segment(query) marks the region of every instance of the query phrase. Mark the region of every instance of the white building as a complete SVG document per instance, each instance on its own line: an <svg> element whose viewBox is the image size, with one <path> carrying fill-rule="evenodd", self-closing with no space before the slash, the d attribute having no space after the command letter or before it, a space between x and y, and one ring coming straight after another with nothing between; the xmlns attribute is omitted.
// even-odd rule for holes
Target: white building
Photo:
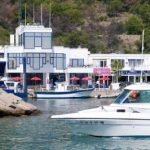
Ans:
<svg viewBox="0 0 150 150"><path fill-rule="evenodd" d="M118 64L117 74L118 73L121 82L122 81L127 82L131 82L135 83L136 82L140 82L141 72L142 72L143 79L145 82L150 81L150 63L149 58L150 60L150 54L91 54L90 57L91 62L93 62L93 67L97 67L104 68L102 67L110 68L112 77L116 76L113 71L113 61L117 61L119 63L117 64L116 65L116 69L117 67ZM121 65L121 67L119 70L119 66ZM112 80L116 80L114 79L112 78Z"/></svg>
<svg viewBox="0 0 150 150"><path fill-rule="evenodd" d="M1 75L12 76L22 76L23 72L23 58L27 59L26 60L26 65L27 81L29 85L32 81L28 80L34 76L39 76L42 80L41 84L46 84L46 82L52 79L57 80L69 80L70 74L71 73L75 74L76 73L88 73L87 68L80 69L76 70L76 67L80 68L86 64L88 64L88 59L90 52L85 48L79 48L81 47L74 49L72 48L52 46L52 29L50 28L45 28L44 26L38 25L20 25L20 26L16 28L16 32L15 35L10 35L10 45L5 46L0 48L2 57L0 58L1 64L2 67L3 65L3 69L1 69Z"/></svg>
<svg viewBox="0 0 150 150"><path fill-rule="evenodd" d="M46 28L43 26L35 24L36 25L20 25L18 28L17 26L15 35L10 34L10 45L5 46L0 48L0 71L1 75L6 76L23 76L23 58L27 59L26 60L26 67L27 81L28 85L31 84L35 84L30 80L32 76L37 76L41 78L40 84L46 85L46 83L58 81L66 81L70 82L70 77L77 76L81 78L89 75L94 77L95 81L97 80L99 76L107 76L111 77L109 83L115 80L114 76L116 76L113 71L112 65L114 60L117 60L119 66L123 66L115 71L120 75L119 80L126 82L139 82L141 73L141 70L143 70L142 74L145 81L150 81L150 55L146 54L143 55L139 54L90 54L87 48L80 48L82 47L74 48L62 47L56 46L52 46L52 28ZM93 71L98 68L98 75ZM104 73L104 69L108 71ZM78 81L79 83L82 81Z"/></svg>

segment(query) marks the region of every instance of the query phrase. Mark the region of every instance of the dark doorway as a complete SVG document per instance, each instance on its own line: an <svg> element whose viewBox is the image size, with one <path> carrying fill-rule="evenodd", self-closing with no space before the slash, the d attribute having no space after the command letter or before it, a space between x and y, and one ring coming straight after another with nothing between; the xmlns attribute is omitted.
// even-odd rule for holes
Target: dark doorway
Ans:
<svg viewBox="0 0 150 150"><path fill-rule="evenodd" d="M6 62L0 62L0 76L4 76L5 70Z"/></svg>

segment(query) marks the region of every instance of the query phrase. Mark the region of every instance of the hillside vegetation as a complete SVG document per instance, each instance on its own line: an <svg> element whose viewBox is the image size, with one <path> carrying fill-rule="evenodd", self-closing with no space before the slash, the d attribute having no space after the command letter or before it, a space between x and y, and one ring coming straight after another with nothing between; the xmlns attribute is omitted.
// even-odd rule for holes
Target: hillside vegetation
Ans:
<svg viewBox="0 0 150 150"><path fill-rule="evenodd" d="M42 2L43 14L43 23L46 27L51 26L53 30L53 45L75 47L81 46L82 47L86 47L93 53L141 53L141 38L142 30L145 29L145 39L144 44L145 46L144 53L150 53L150 1L146 0L22 0L22 18L21 22L24 23L25 13L25 5L27 12L27 23L33 23L33 11L34 13L34 19L36 23L40 23L40 6ZM0 44L4 45L8 43L9 39L9 33L14 33L15 28L18 24L18 0L1 0L0 5L0 30L1 34L0 39Z"/></svg>

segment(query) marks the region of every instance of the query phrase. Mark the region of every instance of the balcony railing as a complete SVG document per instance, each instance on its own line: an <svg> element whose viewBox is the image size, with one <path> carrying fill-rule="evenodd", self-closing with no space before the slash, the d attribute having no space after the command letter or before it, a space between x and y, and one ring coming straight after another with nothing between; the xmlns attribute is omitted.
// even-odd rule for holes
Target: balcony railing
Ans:
<svg viewBox="0 0 150 150"><path fill-rule="evenodd" d="M90 65L88 65L76 66L68 65L68 68L90 68L94 66L92 65L88 64Z"/></svg>

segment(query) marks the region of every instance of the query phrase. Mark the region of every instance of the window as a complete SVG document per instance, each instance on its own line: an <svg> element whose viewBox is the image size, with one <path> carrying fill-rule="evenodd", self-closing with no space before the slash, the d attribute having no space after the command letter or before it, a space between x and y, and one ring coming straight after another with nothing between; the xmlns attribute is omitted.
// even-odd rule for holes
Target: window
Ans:
<svg viewBox="0 0 150 150"><path fill-rule="evenodd" d="M54 65L52 66L55 67L57 69L65 69L66 67L66 55L62 53L51 53L50 56L50 64Z"/></svg>
<svg viewBox="0 0 150 150"><path fill-rule="evenodd" d="M25 48L28 49L33 49L34 47L34 37L25 37Z"/></svg>
<svg viewBox="0 0 150 150"><path fill-rule="evenodd" d="M143 59L129 59L128 62L129 62L129 66L134 69L135 67L139 67L143 65L144 61Z"/></svg>
<svg viewBox="0 0 150 150"><path fill-rule="evenodd" d="M100 60L100 67L107 67L107 64L106 60Z"/></svg>
<svg viewBox="0 0 150 150"><path fill-rule="evenodd" d="M94 59L93 62L94 66L101 67L107 67L107 60L103 59L105 60L101 59Z"/></svg>
<svg viewBox="0 0 150 150"><path fill-rule="evenodd" d="M44 33L38 32L35 33L31 32L26 32L28 33L24 33L24 47L27 49L34 49L36 47L40 47L44 49L48 49L51 48L51 33L49 32L42 32ZM19 37L19 42L20 44L21 40Z"/></svg>
<svg viewBox="0 0 150 150"><path fill-rule="evenodd" d="M46 33L42 33L42 48L46 49L51 48L51 33L47 32L48 33L44 32Z"/></svg>
<svg viewBox="0 0 150 150"><path fill-rule="evenodd" d="M9 53L8 56L8 62L7 60L8 64L8 69L15 69L20 66L21 63L22 65L22 59L23 55L19 53Z"/></svg>
<svg viewBox="0 0 150 150"><path fill-rule="evenodd" d="M41 47L41 37L35 37L35 47Z"/></svg>
<svg viewBox="0 0 150 150"><path fill-rule="evenodd" d="M84 59L70 59L70 66L73 67L83 67L84 65Z"/></svg>
<svg viewBox="0 0 150 150"><path fill-rule="evenodd" d="M22 43L22 35L23 34L19 35L19 44L21 47Z"/></svg>
<svg viewBox="0 0 150 150"><path fill-rule="evenodd" d="M27 54L27 65L28 63L33 70L38 70L43 67L46 63L46 54L44 53L40 54L42 53L35 53L31 54Z"/></svg>
<svg viewBox="0 0 150 150"><path fill-rule="evenodd" d="M46 49L51 48L51 37L42 37L42 48Z"/></svg>

